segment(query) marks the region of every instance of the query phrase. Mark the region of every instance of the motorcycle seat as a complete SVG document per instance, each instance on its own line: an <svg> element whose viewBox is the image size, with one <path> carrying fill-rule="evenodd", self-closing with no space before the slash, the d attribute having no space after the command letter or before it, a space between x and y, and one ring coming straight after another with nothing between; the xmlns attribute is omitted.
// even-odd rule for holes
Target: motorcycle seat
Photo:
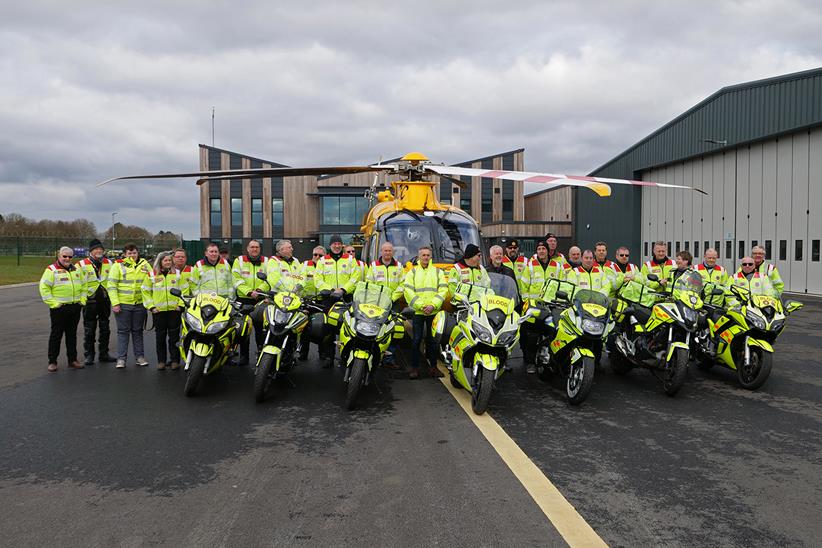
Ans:
<svg viewBox="0 0 822 548"><path fill-rule="evenodd" d="M650 319L651 315L651 310L652 309L635 304L631 308L630 313L640 324L644 324Z"/></svg>

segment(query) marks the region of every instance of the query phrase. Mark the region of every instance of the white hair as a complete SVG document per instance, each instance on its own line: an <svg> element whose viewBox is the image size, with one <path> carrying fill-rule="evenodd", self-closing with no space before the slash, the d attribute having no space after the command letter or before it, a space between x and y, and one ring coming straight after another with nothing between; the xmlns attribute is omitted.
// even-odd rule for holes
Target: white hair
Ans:
<svg viewBox="0 0 822 548"><path fill-rule="evenodd" d="M290 240L279 240L276 245L276 252L279 253L286 244L291 245L291 244Z"/></svg>
<svg viewBox="0 0 822 548"><path fill-rule="evenodd" d="M69 253L74 254L74 252L73 248L67 246L63 246L58 250L58 255L68 254Z"/></svg>
<svg viewBox="0 0 822 548"><path fill-rule="evenodd" d="M503 248L501 246L497 245L494 245L490 247L489 251L489 255L495 251L495 250L499 250L502 254L504 252Z"/></svg>

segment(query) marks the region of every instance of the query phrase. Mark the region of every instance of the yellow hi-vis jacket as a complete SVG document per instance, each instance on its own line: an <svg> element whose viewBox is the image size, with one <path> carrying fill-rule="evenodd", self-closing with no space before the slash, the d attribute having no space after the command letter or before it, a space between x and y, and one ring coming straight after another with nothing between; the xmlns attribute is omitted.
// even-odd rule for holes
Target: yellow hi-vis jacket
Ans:
<svg viewBox="0 0 822 548"><path fill-rule="evenodd" d="M392 263L387 266L382 262L382 258L372 262L368 268L365 277L365 281L375 283L389 288L392 292L392 300L396 301L402 294L402 289L400 286L403 276L403 267L396 259L392 259Z"/></svg>
<svg viewBox="0 0 822 548"><path fill-rule="evenodd" d="M73 265L68 270L62 267L58 261L46 267L39 284L39 290L42 300L52 309L69 304L79 303L84 305L86 303L87 293L85 282L85 275L82 270Z"/></svg>
<svg viewBox="0 0 822 548"><path fill-rule="evenodd" d="M122 305L120 304L134 305L142 303L142 285L144 277L152 270L146 259L140 258L136 261L130 257L115 262L110 269L107 287L112 306Z"/></svg>
<svg viewBox="0 0 822 548"><path fill-rule="evenodd" d="M442 306L448 295L448 285L444 273L431 262L426 269L419 263L406 273L402 283L402 291L407 304L418 314L423 314L423 307L430 305L434 307L431 314L435 314Z"/></svg>
<svg viewBox="0 0 822 548"><path fill-rule="evenodd" d="M715 287L721 289L726 289L730 276L723 266L716 264L712 268L702 263L695 265L694 270L702 276L703 280L706 284L711 283L714 287L708 287L709 292ZM715 306L723 306L725 301L725 295L714 295L706 294L703 299L707 304Z"/></svg>
<svg viewBox="0 0 822 548"><path fill-rule="evenodd" d="M642 276L639 267L632 263L627 263L623 268L617 261L611 262L611 267L615 273L615 277L613 280L615 295L621 289L626 282L626 279L630 279L631 277L638 282L642 282ZM627 278L625 276L629 274L632 275Z"/></svg>
<svg viewBox="0 0 822 548"><path fill-rule="evenodd" d="M265 270L268 278L267 280L272 288L277 285L281 278L286 277L291 277L300 284L304 286L304 280L302 280L302 265L300 261L294 257L289 261L275 255L267 259Z"/></svg>
<svg viewBox="0 0 822 548"><path fill-rule="evenodd" d="M316 287L315 280L316 263L312 260L305 260L300 267L299 274L301 277L303 286L302 295L307 296L316 296L318 292Z"/></svg>
<svg viewBox="0 0 822 548"><path fill-rule="evenodd" d="M520 283L521 293L523 300L533 300L540 299L543 294L545 283L550 279L554 279L562 281L566 279L567 273L571 270L570 265L564 261L560 262L552 258L545 267L538 259L531 259L523 273Z"/></svg>
<svg viewBox="0 0 822 548"><path fill-rule="evenodd" d="M220 258L216 265L212 265L204 259L198 260L192 269L190 277L190 293L195 296L201 293L215 293L220 296L231 299L235 294L231 270L228 264L224 259Z"/></svg>
<svg viewBox="0 0 822 548"><path fill-rule="evenodd" d="M672 270L675 270L676 267L674 263L671 259L666 258L662 263L657 263L655 259L644 262L641 271L642 276L646 283L653 291L661 291L661 284L657 281L651 281L646 278L651 274L655 274L660 280L667 280Z"/></svg>
<svg viewBox="0 0 822 548"><path fill-rule="evenodd" d="M168 273L164 274L161 272L150 271L144 279L141 287L143 306L150 311L155 308L160 312L175 310L179 307L184 307L183 301L177 297L171 295L170 290L174 288L178 289L182 292L182 285L184 282L181 274L176 269L172 268Z"/></svg>
<svg viewBox="0 0 822 548"><path fill-rule="evenodd" d="M241 255L234 260L232 268L233 285L238 298L250 298L250 293L258 289L268 290L272 287L270 279L265 281L257 277L257 272L264 272L268 277L267 267L268 257L260 255L256 264L246 255Z"/></svg>
<svg viewBox="0 0 822 548"><path fill-rule="evenodd" d="M483 265L472 268L461 262L456 262L449 271L447 281L450 294L453 295L456 293L456 287L459 282L468 283L488 288L490 288L491 283L488 274Z"/></svg>
<svg viewBox="0 0 822 548"><path fill-rule="evenodd" d="M567 275L566 280L574 284L579 289L586 289L599 292L607 297L611 294L612 287L610 276L601 268L595 263L588 272L585 268L581 266L571 269Z"/></svg>
<svg viewBox="0 0 822 548"><path fill-rule="evenodd" d="M331 254L327 254L318 262L315 268L314 282L318 292L326 290L334 291L338 288L344 289L346 293L351 294L355 289L357 282L361 281L360 275L361 271L357 259L344 254L339 259L335 259Z"/></svg>
<svg viewBox="0 0 822 548"><path fill-rule="evenodd" d="M757 272L768 277L772 286L777 292L780 297L784 289L784 283L775 264L763 261L755 270ZM741 266L738 271L742 273Z"/></svg>
<svg viewBox="0 0 822 548"><path fill-rule="evenodd" d="M100 269L98 273L91 258L86 258L79 261L76 265L83 273L88 297L91 298L101 286L105 291L110 269L114 262L104 257L100 260Z"/></svg>

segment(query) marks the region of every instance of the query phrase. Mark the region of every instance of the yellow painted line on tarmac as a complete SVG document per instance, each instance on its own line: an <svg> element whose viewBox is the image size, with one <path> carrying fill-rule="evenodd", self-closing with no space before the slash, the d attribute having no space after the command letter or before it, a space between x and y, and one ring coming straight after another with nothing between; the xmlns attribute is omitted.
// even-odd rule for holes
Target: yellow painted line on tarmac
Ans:
<svg viewBox="0 0 822 548"><path fill-rule="evenodd" d="M552 524L571 547L604 547L608 546L535 464L492 417L487 413L478 416L472 411L470 395L467 391L451 387L448 370L440 365L440 370L446 375L440 380L521 483Z"/></svg>

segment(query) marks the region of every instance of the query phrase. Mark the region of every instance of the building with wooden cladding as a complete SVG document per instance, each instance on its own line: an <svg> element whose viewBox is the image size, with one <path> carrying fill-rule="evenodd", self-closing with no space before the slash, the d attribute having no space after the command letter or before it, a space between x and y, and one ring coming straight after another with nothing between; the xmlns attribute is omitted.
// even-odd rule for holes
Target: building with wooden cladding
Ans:
<svg viewBox="0 0 822 548"><path fill-rule="evenodd" d="M313 245L326 245L332 234L339 233L346 242L359 232L362 219L370 207L363 193L375 181L373 172L329 177L310 176L228 180L207 182L200 186L200 210L201 240L216 241L230 248L232 255L243 253L246 242L253 238L261 241L264 253L271 253L275 242L284 238L293 241L298 258L307 258ZM570 193L563 189L540 193L530 207L532 197L523 197L523 182L470 177L462 177L465 189L445 179L436 186L439 201L459 206L478 221L485 243L495 243L501 239L513 237L532 242L549 231L569 237L571 227L570 210L559 211L570 204ZM279 163L201 144L199 148L201 170L240 169L285 166ZM461 167L501 170L524 170L524 149L518 149L456 164ZM391 175L377 174L378 186L388 186ZM547 222L539 212L540 206L557 219Z"/></svg>

